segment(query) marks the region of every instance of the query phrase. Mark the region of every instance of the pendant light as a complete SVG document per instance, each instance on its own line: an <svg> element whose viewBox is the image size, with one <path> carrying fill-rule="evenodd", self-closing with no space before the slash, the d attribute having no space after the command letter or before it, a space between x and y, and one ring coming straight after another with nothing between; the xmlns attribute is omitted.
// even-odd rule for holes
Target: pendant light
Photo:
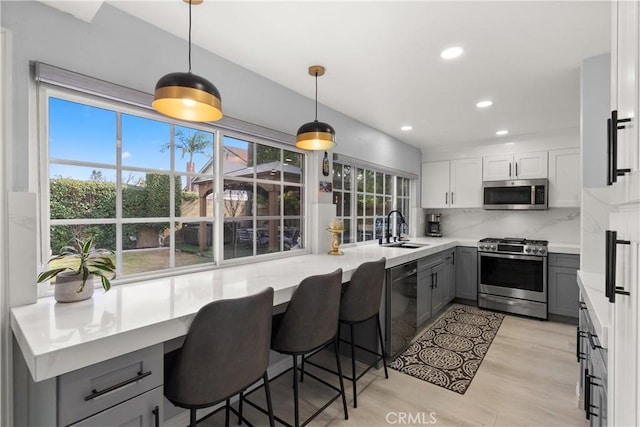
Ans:
<svg viewBox="0 0 640 427"><path fill-rule="evenodd" d="M206 79L191 72L191 44L192 4L200 4L204 0L182 0L189 5L189 40L188 61L189 69L187 73L181 72L176 72L168 74L159 79L156 85L154 100L152 104L153 108L166 116L189 121L206 122L219 120L223 116L220 93L216 87Z"/></svg>
<svg viewBox="0 0 640 427"><path fill-rule="evenodd" d="M336 145L335 138L335 130L327 123L321 122L317 120L317 97L318 90L317 79L324 74L325 70L323 66L316 65L309 67L308 71L311 76L315 76L315 120L304 124L297 130L296 147L307 150L324 150L331 149Z"/></svg>

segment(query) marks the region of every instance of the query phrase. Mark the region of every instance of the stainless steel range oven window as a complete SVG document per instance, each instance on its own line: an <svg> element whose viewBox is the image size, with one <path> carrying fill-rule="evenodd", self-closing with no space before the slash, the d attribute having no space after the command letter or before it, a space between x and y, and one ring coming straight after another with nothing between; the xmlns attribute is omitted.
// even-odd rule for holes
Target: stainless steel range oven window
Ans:
<svg viewBox="0 0 640 427"><path fill-rule="evenodd" d="M538 256L517 255L486 253L480 253L480 292L491 294L542 302L547 303L547 258Z"/></svg>

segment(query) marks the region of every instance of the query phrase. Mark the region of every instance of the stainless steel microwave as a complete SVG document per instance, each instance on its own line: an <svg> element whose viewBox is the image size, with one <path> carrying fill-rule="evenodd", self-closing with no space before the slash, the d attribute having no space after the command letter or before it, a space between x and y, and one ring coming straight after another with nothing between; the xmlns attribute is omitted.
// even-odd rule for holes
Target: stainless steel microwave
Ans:
<svg viewBox="0 0 640 427"><path fill-rule="evenodd" d="M487 181L483 182L483 208L490 210L544 210L548 209L548 179L532 179L529 180Z"/></svg>

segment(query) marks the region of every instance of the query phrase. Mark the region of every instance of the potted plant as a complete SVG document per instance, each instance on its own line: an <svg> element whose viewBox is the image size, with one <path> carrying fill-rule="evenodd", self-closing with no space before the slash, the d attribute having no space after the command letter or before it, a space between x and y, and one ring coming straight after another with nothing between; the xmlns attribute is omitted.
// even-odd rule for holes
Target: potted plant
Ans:
<svg viewBox="0 0 640 427"><path fill-rule="evenodd" d="M115 264L111 258L113 251L105 249L99 249L93 248L93 239L89 238L85 241L75 238L76 247L68 246L61 248L60 254L52 257L49 261L49 265L56 260L56 266L39 274L37 280L38 284L56 277L54 297L57 302L70 302L79 301L91 298L94 290L93 281L93 276L99 276L105 292L109 290L111 286L110 280L115 277Z"/></svg>

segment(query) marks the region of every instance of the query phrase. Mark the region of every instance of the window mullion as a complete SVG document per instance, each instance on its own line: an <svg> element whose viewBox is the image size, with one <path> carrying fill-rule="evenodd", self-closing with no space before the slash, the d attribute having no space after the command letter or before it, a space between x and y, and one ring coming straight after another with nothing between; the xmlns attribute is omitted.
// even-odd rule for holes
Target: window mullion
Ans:
<svg viewBox="0 0 640 427"><path fill-rule="evenodd" d="M169 202L170 203L169 210L170 221L169 224L170 237L169 252L169 262L170 268L175 268L175 258L176 232L175 219L176 215L175 208L176 201L175 186L176 175L175 158L175 125L171 123L170 130L170 162L169 195L170 193Z"/></svg>
<svg viewBox="0 0 640 427"><path fill-rule="evenodd" d="M115 211L116 221L116 227L115 242L116 246L115 250L116 256L116 268L118 276L123 274L123 229L122 221L123 217L122 176L122 112L116 112L116 207Z"/></svg>

